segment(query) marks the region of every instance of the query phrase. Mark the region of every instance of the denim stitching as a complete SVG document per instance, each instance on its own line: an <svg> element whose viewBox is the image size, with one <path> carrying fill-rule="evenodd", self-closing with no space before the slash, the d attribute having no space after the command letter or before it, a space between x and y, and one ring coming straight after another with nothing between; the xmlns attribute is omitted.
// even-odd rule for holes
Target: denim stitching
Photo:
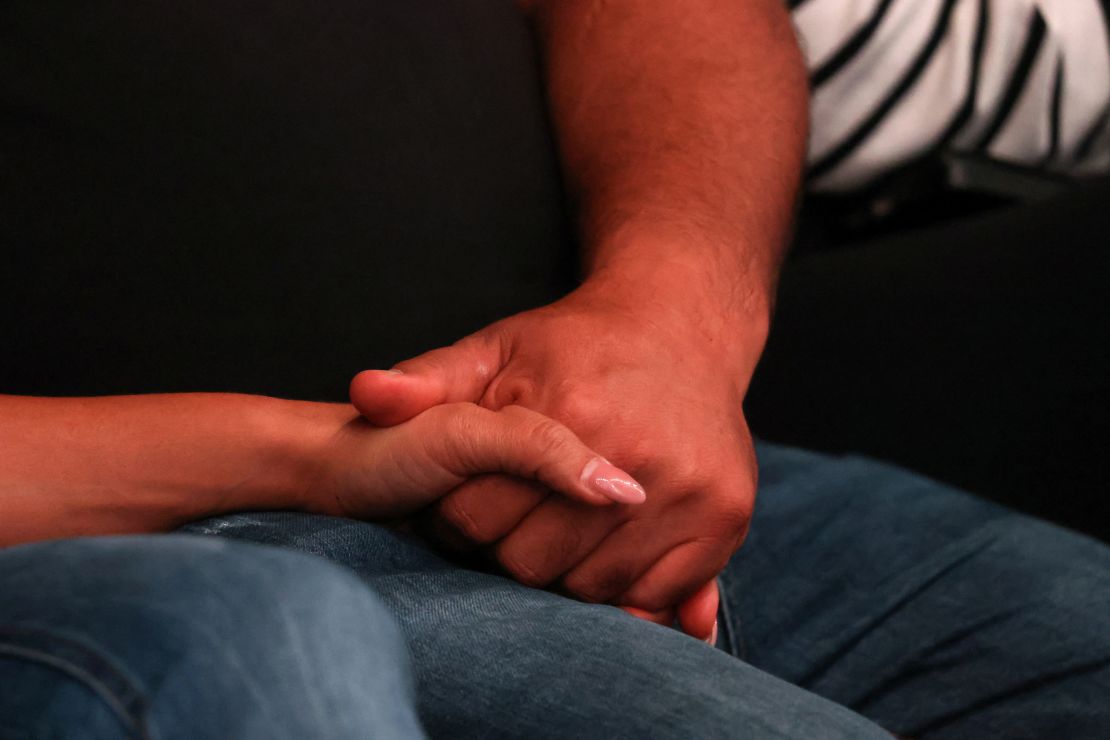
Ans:
<svg viewBox="0 0 1110 740"><path fill-rule="evenodd" d="M729 594L725 589L721 580L718 576L717 582L718 592L720 596L719 607L719 617L718 624L725 648L730 654L742 660L746 658L746 648L742 635L742 627L738 616L734 616L734 611L728 602Z"/></svg>
<svg viewBox="0 0 1110 740"><path fill-rule="evenodd" d="M82 683L105 703L137 739L148 740L151 736L145 722L146 703L140 692L104 657L83 645L51 633L31 629L2 626L0 630L0 655L35 662L59 671Z"/></svg>
<svg viewBox="0 0 1110 740"><path fill-rule="evenodd" d="M821 457L814 457L813 453L803 453L807 459L805 466L797 465L795 461L791 486L795 488L819 485L826 479L828 463L837 463L846 470L845 485L852 484L868 475L872 475L876 462L864 456L852 455L825 455ZM730 603L730 591L724 588L722 580L719 576L717 580L720 599L721 630L724 634L726 644L731 654L741 660L747 661L747 650L743 635L743 626L739 616L739 608ZM757 440L757 455L759 446L798 451ZM859 467L860 462L865 463L864 471L860 472ZM753 521L758 517L758 503Z"/></svg>

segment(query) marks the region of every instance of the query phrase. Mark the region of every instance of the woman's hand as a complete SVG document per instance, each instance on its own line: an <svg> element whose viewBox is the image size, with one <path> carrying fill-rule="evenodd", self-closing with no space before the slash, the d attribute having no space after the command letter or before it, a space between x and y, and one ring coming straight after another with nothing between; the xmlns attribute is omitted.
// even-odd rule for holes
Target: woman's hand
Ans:
<svg viewBox="0 0 1110 740"><path fill-rule="evenodd" d="M243 510L296 509L363 518L391 518L417 510L476 474L495 473L538 482L577 501L593 505L642 502L645 493L634 480L599 457L565 427L535 412L513 407L494 412L465 402L440 406L390 429L374 429L350 405L290 401L249 395L196 393L80 398L0 397L0 546L36 540L88 535L167 531L196 519Z"/></svg>
<svg viewBox="0 0 1110 740"><path fill-rule="evenodd" d="M399 364L395 375L381 370L361 373L352 381L351 400L370 422L384 427L440 402L468 400L494 410L509 404L525 406L568 425L586 441L644 481L652 495L643 507L586 508L558 496L547 498L545 489L491 475L465 482L435 505L427 529L447 545L458 539L486 547L509 574L529 586L555 588L586 601L630 607L633 613L670 624L677 610L685 630L705 640L711 637L716 606L715 578L744 539L754 502L757 472L753 444L742 411L742 399L765 336L764 323L728 321L706 301L687 311L668 296L666 284L638 283L635 299L619 299L629 288L596 280L556 303L509 317L454 344ZM675 266L667 277L684 291L696 280Z"/></svg>
<svg viewBox="0 0 1110 740"><path fill-rule="evenodd" d="M303 498L307 510L362 519L382 519L402 516L428 505L472 477L493 472L537 483L572 500L590 505L639 504L645 500L645 491L635 480L590 449L567 427L537 412L511 405L496 411L461 402L432 407L407 422L391 428L377 428L358 415L342 426L321 449L319 473L310 479Z"/></svg>

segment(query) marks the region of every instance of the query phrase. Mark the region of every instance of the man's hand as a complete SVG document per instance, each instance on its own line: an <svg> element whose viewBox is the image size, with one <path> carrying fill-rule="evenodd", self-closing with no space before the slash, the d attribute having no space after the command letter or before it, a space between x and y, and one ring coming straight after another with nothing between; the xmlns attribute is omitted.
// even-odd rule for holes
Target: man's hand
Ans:
<svg viewBox="0 0 1110 740"><path fill-rule="evenodd" d="M475 542L490 546L501 565L520 581L538 587L556 587L587 601L623 605L639 615L669 621L678 605L699 594L679 612L686 630L704 639L713 629L717 595L710 583L743 540L754 501L756 470L751 438L740 409L746 385L763 342L763 329L725 336L725 322L708 312L696 316L677 313L665 287L612 283L600 276L553 305L512 316L454 344L397 365L400 374L367 370L352 381L351 401L373 424L393 425L435 404L469 399L494 410L516 403L563 422L593 448L635 476L647 489L647 501L640 507L593 508L548 494L544 488L489 475L462 484L434 507L439 523ZM678 280L681 290L689 290L693 282Z"/></svg>
<svg viewBox="0 0 1110 740"><path fill-rule="evenodd" d="M554 417L646 484L648 501L633 512L622 506L594 512L547 496L541 490L489 477L466 483L439 504L439 517L475 540L492 544L499 560L520 579L536 585L556 585L586 599L623 604L643 616L667 622L675 604L686 631L704 638L710 634L717 595L710 581L744 537L755 491L755 464L740 404L765 339L777 270L787 238L805 152L807 83L789 14L781 0L642 0L620 4L595 0L537 0L526 4L540 45L545 90L571 205L576 217L586 284L557 304L511 317L455 344L400 365L405 375L369 372L354 380L351 399L367 417L378 424L394 424L437 402L477 399L491 409L515 402Z"/></svg>

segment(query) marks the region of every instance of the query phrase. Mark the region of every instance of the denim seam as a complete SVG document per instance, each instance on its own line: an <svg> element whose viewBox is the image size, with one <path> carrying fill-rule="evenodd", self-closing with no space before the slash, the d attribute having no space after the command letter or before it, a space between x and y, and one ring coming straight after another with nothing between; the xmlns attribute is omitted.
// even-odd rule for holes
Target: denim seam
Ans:
<svg viewBox="0 0 1110 740"><path fill-rule="evenodd" d="M719 611L721 618L722 631L730 654L746 662L747 658L747 648L743 636L743 625L739 616L739 608L730 602L731 591L725 589L722 579L718 577L718 591L720 595ZM794 471L794 478L791 482L791 486L811 486L815 483L819 486L826 474L825 467L817 464L809 464ZM860 477L855 465L858 461L871 462L867 457L848 455L837 455L832 458L848 467L850 480L855 480ZM757 503L752 522L753 526L757 526L758 508L758 497L763 491L757 491Z"/></svg>
<svg viewBox="0 0 1110 740"><path fill-rule="evenodd" d="M39 663L59 671L84 684L111 709L114 714L139 738L146 740L150 736L142 729L141 718L134 716L128 711L119 698L112 693L111 689L86 670L70 662L47 653L32 649L0 644L0 655Z"/></svg>
<svg viewBox="0 0 1110 740"><path fill-rule="evenodd" d="M0 622L0 645L16 646L33 649L52 655L57 655L70 662L87 665L90 659L99 664L97 668L114 677L121 686L136 697L140 703L146 703L141 689L142 681L128 670L127 666L118 662L112 654L82 632L55 625L48 625L39 623L14 621L10 622ZM74 598L74 605L83 605L94 600ZM113 692L118 695L124 693L117 689Z"/></svg>
<svg viewBox="0 0 1110 740"><path fill-rule="evenodd" d="M739 617L734 615L734 611L728 601L729 595L725 590L719 577L718 580L718 592L721 596L719 604L720 617L719 622L725 645L728 652L739 659L744 660L746 655L746 648L742 636L742 626L739 621Z"/></svg>
<svg viewBox="0 0 1110 740"><path fill-rule="evenodd" d="M83 684L106 705L130 732L132 736L141 740L149 740L151 736L142 715L128 708L128 703L124 697L86 668L71 660L39 648L5 642L0 642L0 656L39 664L58 671ZM118 674L116 678L123 681L133 696L140 696L139 692ZM11 637L11 630L0 630L0 637L7 631ZM48 635L46 639L54 639Z"/></svg>

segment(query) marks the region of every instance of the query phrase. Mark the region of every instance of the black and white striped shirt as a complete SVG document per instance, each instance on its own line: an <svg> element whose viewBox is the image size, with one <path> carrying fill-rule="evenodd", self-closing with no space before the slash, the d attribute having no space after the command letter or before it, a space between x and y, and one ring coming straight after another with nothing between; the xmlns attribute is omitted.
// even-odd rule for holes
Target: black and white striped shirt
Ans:
<svg viewBox="0 0 1110 740"><path fill-rule="evenodd" d="M999 160L1080 175L1110 170L1110 127L1107 123L1110 88L1109 0L789 0L810 71L813 90L809 163L811 188L832 192L859 187L897 166L938 150L977 151Z"/></svg>

